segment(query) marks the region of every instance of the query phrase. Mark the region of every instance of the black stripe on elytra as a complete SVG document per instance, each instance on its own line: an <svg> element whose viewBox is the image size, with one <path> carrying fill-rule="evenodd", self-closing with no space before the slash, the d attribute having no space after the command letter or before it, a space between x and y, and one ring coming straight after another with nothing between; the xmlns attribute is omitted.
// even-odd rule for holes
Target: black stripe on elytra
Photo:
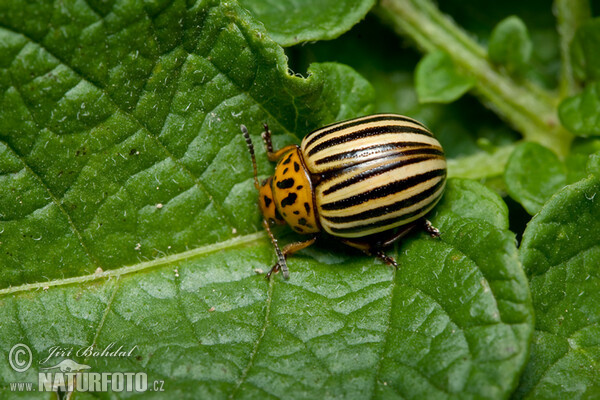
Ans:
<svg viewBox="0 0 600 400"><path fill-rule="evenodd" d="M405 142L394 142L382 144L377 144L372 146L361 148L339 153L321 158L314 161L315 165L325 164L327 163L341 161L345 159L354 158L358 159L374 154L386 152L399 149L410 148L417 146L425 146L420 149L429 148L433 148L432 144L421 142L403 141ZM403 150L400 154L404 154Z"/></svg>
<svg viewBox="0 0 600 400"><path fill-rule="evenodd" d="M446 180L442 179L431 187L423 191L405 199L400 200L390 205L385 205L351 215L337 216L330 216L332 217L323 216L323 218L333 223L343 223L354 222L379 217L383 215L395 212L412 205L416 204L437 192L444 184ZM415 215L423 210L422 209L413 214L404 214L402 217Z"/></svg>
<svg viewBox="0 0 600 400"><path fill-rule="evenodd" d="M395 219L386 219L369 224L357 226L349 228L330 227L331 232L340 234L357 233L364 232L371 229L382 227L389 225L397 224L399 222L408 220L420 214L424 215L434 206L433 201L428 207L405 214L402 215L401 218Z"/></svg>
<svg viewBox="0 0 600 400"><path fill-rule="evenodd" d="M420 122L408 117L397 115L376 114L364 119L362 117L346 121L334 123L318 129L308 134L305 138L305 140L309 140L306 144L305 148L326 135L337 132L344 129L363 124L381 121L400 121L414 123L421 126L426 129L426 127ZM316 136L310 137L317 132L319 132Z"/></svg>
<svg viewBox="0 0 600 400"><path fill-rule="evenodd" d="M288 189L294 186L295 182L293 178L289 178L276 182L276 186L281 189Z"/></svg>
<svg viewBox="0 0 600 400"><path fill-rule="evenodd" d="M309 157L327 148L352 141L372 136L393 133L410 133L421 134L427 136L432 137L432 134L426 130L420 128L402 125L400 126L388 125L390 126L378 126L355 131L345 135L329 139L317 145L308 151L308 155Z"/></svg>
<svg viewBox="0 0 600 400"><path fill-rule="evenodd" d="M370 178L398 168L430 160L433 159L429 156L425 155L424 156L408 158L401 158L397 161L387 164L383 164L365 171L331 186L327 189L323 191L323 195L327 195L336 191ZM395 158L398 156L389 157L389 159Z"/></svg>
<svg viewBox="0 0 600 400"><path fill-rule="evenodd" d="M343 199L321 205L322 210L339 210L358 205L368 201L387 196L406 190L423 182L439 176L445 176L447 170L443 169L436 169L424 173L415 175L377 187Z"/></svg>

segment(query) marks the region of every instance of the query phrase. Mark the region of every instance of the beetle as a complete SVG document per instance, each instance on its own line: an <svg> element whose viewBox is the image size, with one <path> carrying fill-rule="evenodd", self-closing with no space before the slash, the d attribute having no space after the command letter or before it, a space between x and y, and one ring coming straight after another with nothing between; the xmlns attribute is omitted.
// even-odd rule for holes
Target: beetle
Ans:
<svg viewBox="0 0 600 400"><path fill-rule="evenodd" d="M269 161L278 161L273 175L259 184L254 148L247 127L240 125L252 160L255 186L259 193L259 204L263 217L263 224L269 235L277 255L277 262L267 274L267 278L281 269L286 280L289 276L286 257L313 244L322 232L368 254L375 256L390 265L397 266L396 261L382 250L420 225L434 238L441 234L424 216L438 203L444 191L447 172L444 152L439 142L423 124L411 118L395 114L376 114L335 123L316 130L305 136L300 145L290 145L274 152L268 124L264 124L263 139ZM269 225L285 223L299 234L310 235L309 239L288 244L281 251Z"/></svg>

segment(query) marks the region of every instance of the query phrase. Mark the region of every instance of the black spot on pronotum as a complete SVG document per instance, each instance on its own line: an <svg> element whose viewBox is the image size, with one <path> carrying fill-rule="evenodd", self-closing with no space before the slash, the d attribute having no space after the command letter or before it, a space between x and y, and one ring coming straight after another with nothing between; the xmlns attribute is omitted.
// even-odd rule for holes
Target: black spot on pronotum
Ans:
<svg viewBox="0 0 600 400"><path fill-rule="evenodd" d="M294 168L295 172L298 172L300 168L299 164L296 162L294 162Z"/></svg>
<svg viewBox="0 0 600 400"><path fill-rule="evenodd" d="M294 213L292 214L299 215L300 213L300 212L296 210L292 212Z"/></svg>
<svg viewBox="0 0 600 400"><path fill-rule="evenodd" d="M303 188L303 185L300 185L295 188L298 190L299 190Z"/></svg>
<svg viewBox="0 0 600 400"><path fill-rule="evenodd" d="M295 193L291 193L281 201L281 206L284 207L294 204L297 198L297 194Z"/></svg>
<svg viewBox="0 0 600 400"><path fill-rule="evenodd" d="M276 186L281 189L287 189L293 187L294 183L295 183L293 178L287 178L276 183Z"/></svg>
<svg viewBox="0 0 600 400"><path fill-rule="evenodd" d="M299 224L305 226L307 225L307 220L304 218L300 218L298 221Z"/></svg>
<svg viewBox="0 0 600 400"><path fill-rule="evenodd" d="M310 206L308 202L305 202L304 205L305 209L308 215L309 213L310 215Z"/></svg>
<svg viewBox="0 0 600 400"><path fill-rule="evenodd" d="M290 154L283 162L284 165L289 163L291 160L291 158L293 154Z"/></svg>
<svg viewBox="0 0 600 400"><path fill-rule="evenodd" d="M288 172L288 168L286 167L283 171L282 175L283 174L284 175Z"/></svg>
<svg viewBox="0 0 600 400"><path fill-rule="evenodd" d="M272 199L265 195L264 198L264 203L266 208L268 208L270 205L272 201Z"/></svg>

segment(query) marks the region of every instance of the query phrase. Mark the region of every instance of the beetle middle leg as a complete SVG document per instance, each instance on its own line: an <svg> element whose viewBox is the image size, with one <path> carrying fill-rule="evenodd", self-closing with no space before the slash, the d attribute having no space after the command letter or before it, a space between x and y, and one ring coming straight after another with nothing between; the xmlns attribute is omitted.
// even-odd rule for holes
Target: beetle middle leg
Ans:
<svg viewBox="0 0 600 400"><path fill-rule="evenodd" d="M281 156L287 152L296 148L298 146L292 145L286 146L279 150L275 151L273 149L272 141L271 136L271 132L268 127L267 123L263 124L265 130L262 134L263 141L264 141L267 152L268 159L273 162L278 160Z"/></svg>
<svg viewBox="0 0 600 400"><path fill-rule="evenodd" d="M441 234L439 230L433 226L431 222L427 219L423 219L423 225L424 229L432 238L436 238L440 236Z"/></svg>
<svg viewBox="0 0 600 400"><path fill-rule="evenodd" d="M418 225L414 223L407 226L400 227L397 231L392 231L387 236L379 234L373 236L369 238L355 239L351 239L345 238L340 240L345 244L358 249L371 256L375 256L387 264L396 267L398 266L396 260L392 257L385 254L383 250L384 248L389 246L406 235Z"/></svg>
<svg viewBox="0 0 600 400"><path fill-rule="evenodd" d="M317 237L315 236L305 241L294 242L286 245L281 252L281 256L278 261L271 269L266 275L266 279L269 279L272 274L277 272L281 270L285 279L289 279L289 272L286 261L288 255L291 255L315 243Z"/></svg>
<svg viewBox="0 0 600 400"><path fill-rule="evenodd" d="M385 263L392 266L397 267L397 263L393 257L386 255L380 247L375 245L372 243L351 239L341 239L342 243L360 250L366 254L370 256L375 256L381 260Z"/></svg>
<svg viewBox="0 0 600 400"><path fill-rule="evenodd" d="M349 239L345 238L340 240L345 244L358 249L362 251L368 255L375 256L387 264L397 267L397 263L394 258L385 254L383 249L390 246L413 230L418 227L422 227L432 238L436 238L440 236L440 231L432 225L430 221L424 218L416 221L408 225L400 227L397 231L391 231L391 234L386 235L377 234L370 238L354 239Z"/></svg>

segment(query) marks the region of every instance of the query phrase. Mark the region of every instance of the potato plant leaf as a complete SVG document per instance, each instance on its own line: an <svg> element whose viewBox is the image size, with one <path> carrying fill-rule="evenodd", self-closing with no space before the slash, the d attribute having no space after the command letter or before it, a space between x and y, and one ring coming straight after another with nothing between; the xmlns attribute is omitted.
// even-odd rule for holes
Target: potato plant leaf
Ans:
<svg viewBox="0 0 600 400"><path fill-rule="evenodd" d="M579 138L571 145L571 150L565 161L567 169L567 182L569 185L587 177L589 172L588 169L588 163L590 162L590 158L596 154L600 153L600 139L596 138Z"/></svg>
<svg viewBox="0 0 600 400"><path fill-rule="evenodd" d="M260 226L250 160L238 127L247 124L257 147L260 175L271 173L259 139L262 121L270 123L276 146L297 142L301 136L324 123L369 113L374 95L370 85L350 68L334 63L312 65L308 79L289 76L283 51L245 10L233 3L214 0L191 3L180 0L165 3L118 0L112 3L75 1L28 3L13 1L0 3L0 398L13 397L11 382L38 382L38 372L68 359L90 366L92 372L134 371L148 374L148 381L163 380L165 394L174 398L285 398L358 397L506 398L514 388L526 360L533 324L531 301L503 200L480 184L469 181L449 180L446 196L430 217L443 234L438 240L419 232L389 251L401 263L398 271L329 240L290 258L291 280L265 280L262 273L275 261L272 246ZM20 343L30 348L33 364L26 372L17 372L11 365L11 348ZM131 356L105 357L86 353L88 347L100 350L123 346ZM110 398L144 397L149 394L111 392ZM33 392L27 398L51 398L50 392Z"/></svg>
<svg viewBox="0 0 600 400"><path fill-rule="evenodd" d="M600 177L600 152L598 152L593 154L589 157L587 165L586 164L587 172L590 174L596 175L596 176Z"/></svg>
<svg viewBox="0 0 600 400"><path fill-rule="evenodd" d="M510 196L521 204L532 215L537 213L549 198L566 184L567 178L567 168L552 151L536 143L526 142L517 146L508 161L504 174L504 179Z"/></svg>
<svg viewBox="0 0 600 400"><path fill-rule="evenodd" d="M600 291L600 278L597 273L600 260L600 205L600 177L592 176L565 188L555 195L533 219L526 229L521 247L521 256L525 270L529 276L536 317L536 327L531 356L515 398L575 399L600 397L599 349Z"/></svg>
<svg viewBox="0 0 600 400"><path fill-rule="evenodd" d="M597 50L600 45L600 18L595 18L587 21L582 24L577 31L570 46L571 61L575 75L580 81L591 81L600 79L600 56Z"/></svg>
<svg viewBox="0 0 600 400"><path fill-rule="evenodd" d="M425 56L418 64L415 73L415 85L420 103L448 103L456 100L474 86L475 82L472 78L464 75L458 71L451 58L445 53L441 51L436 51Z"/></svg>
<svg viewBox="0 0 600 400"><path fill-rule="evenodd" d="M488 52L490 60L494 63L504 65L510 73L524 72L532 54L532 43L526 26L522 20L515 16L510 16L500 22L493 30L488 45Z"/></svg>
<svg viewBox="0 0 600 400"><path fill-rule="evenodd" d="M278 43L283 46L290 46L301 42L333 39L341 35L362 19L375 4L375 0L313 0L309 1L291 0L240 0L240 4L252 12L257 19L263 22L270 36Z"/></svg>
<svg viewBox="0 0 600 400"><path fill-rule="evenodd" d="M561 102L558 110L561 123L571 132L579 136L600 136L600 115L598 111L600 108L600 82L595 82L587 85L582 92L566 99Z"/></svg>
<svg viewBox="0 0 600 400"><path fill-rule="evenodd" d="M323 123L369 113L373 94L371 86L348 67L336 64L313 65L308 80L288 75L282 49L264 37L264 32L238 6L204 2L187 11L185 3L176 1L153 17L143 2L122 1L102 19L90 6L77 2L66 3L54 13L48 8L49 32L19 31L30 17L30 10L17 4L0 14L6 18L0 31L5 50L1 53L0 144L0 229L2 233L0 257L0 287L93 273L98 268L108 270L253 232L260 226L254 204L249 157L238 125L245 123L254 135L259 155L263 154L259 135L264 121L276 132L283 133L289 143ZM98 47L85 64L73 50L92 30ZM82 18L61 29L60 11ZM70 38L51 39L60 33L70 33ZM261 172L268 170L262 156Z"/></svg>
<svg viewBox="0 0 600 400"><path fill-rule="evenodd" d="M396 271L368 257L326 243L290 258L291 278L285 282L277 275L269 282L252 270L267 267L273 260L273 252L264 234L252 234L119 270L90 281L85 276L66 284L51 282L48 290L15 287L1 291L0 348L5 352L18 341L29 345L39 368L61 360L57 356L40 365L54 345L77 349L93 344L102 350L115 341L129 349L135 347L135 357L119 359L73 357L77 362L90 365L94 371L107 372L118 370L147 372L150 379L164 380L169 395L193 398L251 398L259 395L275 398L314 398L328 392L333 397L353 396L383 398L396 394L408 398L505 398L515 386L527 355L533 320L527 283L519 263L513 234L507 230L507 209L499 197L476 182L451 180L446 194L431 221L443 231L439 240L418 233L399 245L396 255L401 267ZM4 357L0 361L1 388L15 380L36 379L36 367L24 375L13 372ZM60 310L61 323L55 323L56 309Z"/></svg>

